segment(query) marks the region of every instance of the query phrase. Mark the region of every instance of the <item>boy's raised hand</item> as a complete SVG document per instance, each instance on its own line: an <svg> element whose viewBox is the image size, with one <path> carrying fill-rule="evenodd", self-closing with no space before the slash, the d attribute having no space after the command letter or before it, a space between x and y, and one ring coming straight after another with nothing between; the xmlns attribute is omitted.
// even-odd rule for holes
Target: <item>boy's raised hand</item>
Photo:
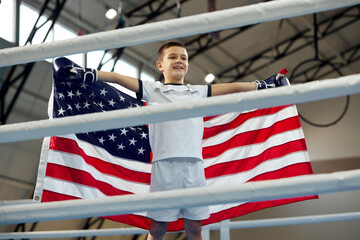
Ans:
<svg viewBox="0 0 360 240"><path fill-rule="evenodd" d="M89 68L85 68L81 67L72 61L67 58L63 57L59 57L54 60L53 65L53 71L54 75L63 81L68 82L92 83L98 80L98 74L96 70L96 69Z"/></svg>

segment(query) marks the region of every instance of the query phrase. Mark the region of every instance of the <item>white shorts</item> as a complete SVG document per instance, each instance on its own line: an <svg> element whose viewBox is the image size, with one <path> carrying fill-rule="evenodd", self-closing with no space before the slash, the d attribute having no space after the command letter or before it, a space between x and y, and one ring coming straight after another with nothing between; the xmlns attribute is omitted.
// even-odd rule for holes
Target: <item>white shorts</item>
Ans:
<svg viewBox="0 0 360 240"><path fill-rule="evenodd" d="M152 169L150 191L151 192L192 188L206 186L204 171L203 160L196 158L171 158L167 159L159 160L152 163ZM180 218L184 218L192 220L202 220L210 217L209 206L202 206L200 207L196 207L180 209L172 209L147 212L147 217L156 221L169 222L175 221Z"/></svg>

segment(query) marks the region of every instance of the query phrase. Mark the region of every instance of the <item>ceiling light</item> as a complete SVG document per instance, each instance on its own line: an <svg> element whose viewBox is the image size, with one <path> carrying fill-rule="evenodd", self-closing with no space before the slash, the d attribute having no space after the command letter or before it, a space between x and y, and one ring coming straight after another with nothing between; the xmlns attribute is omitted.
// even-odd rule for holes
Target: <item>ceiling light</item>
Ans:
<svg viewBox="0 0 360 240"><path fill-rule="evenodd" d="M214 81L215 80L215 76L214 75L210 73L211 74L206 75L205 80L207 83L210 83Z"/></svg>
<svg viewBox="0 0 360 240"><path fill-rule="evenodd" d="M117 11L115 9L111 8L106 12L106 15L105 13L106 18L110 20L115 18L117 15Z"/></svg>

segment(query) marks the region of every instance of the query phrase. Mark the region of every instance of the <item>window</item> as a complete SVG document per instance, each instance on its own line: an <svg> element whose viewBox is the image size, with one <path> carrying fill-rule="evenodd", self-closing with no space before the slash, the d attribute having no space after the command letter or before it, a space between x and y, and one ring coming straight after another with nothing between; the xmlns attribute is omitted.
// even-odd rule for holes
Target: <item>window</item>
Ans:
<svg viewBox="0 0 360 240"><path fill-rule="evenodd" d="M149 74L150 73L145 72L141 72L140 79L145 81L154 82L155 82L155 78L154 76Z"/></svg>
<svg viewBox="0 0 360 240"><path fill-rule="evenodd" d="M73 38L78 36L76 32L70 30L64 26L59 23L55 23L54 27L53 36L53 40L55 41ZM84 66L84 54L75 54L66 56L67 57L78 64L82 66Z"/></svg>
<svg viewBox="0 0 360 240"><path fill-rule="evenodd" d="M20 33L19 38L20 38L19 42L20 46L26 45L25 44L39 15L37 11L25 4L21 4L20 9ZM46 25L40 28L36 33L32 41L32 44L40 43L44 41L43 40L46 34L47 30L51 24L50 20ZM42 16L39 21L37 26L39 26L45 22L46 18ZM51 36L48 36L47 41L48 42Z"/></svg>
<svg viewBox="0 0 360 240"><path fill-rule="evenodd" d="M5 1L1 1L0 8L0 21L4 22L0 32L0 37L8 41L13 42L15 41L15 0L7 0ZM39 15L38 10L34 9L30 6L22 2L20 6L20 17L19 42L20 46L25 45L26 42L30 34ZM148 73L143 71L139 74L139 67L136 66L124 60L118 60L115 66L114 71L118 73L136 78L141 77L139 78L145 81L150 81L155 82L155 77ZM66 39L77 37L77 33L73 30L72 31L58 22L54 24L54 29L50 32L45 41L46 42L56 41ZM97 69L104 52L105 51L94 51L88 53L86 66ZM49 20L45 25L38 29L32 40L31 44L37 44L43 42L47 32L52 23ZM115 61L111 59L111 54L109 53L105 55L103 62L106 62L101 70L106 71L111 71ZM65 56L81 66L85 66L85 59L84 54L75 54L73 55ZM38 27L45 23L47 18L43 15L39 20L37 27ZM121 87L121 90L132 96L135 96L135 94ZM52 59L45 59L51 63ZM115 87L119 87L117 83ZM107 63L106 60L110 60Z"/></svg>
<svg viewBox="0 0 360 240"><path fill-rule="evenodd" d="M95 51L87 53L87 63L86 65L87 67L97 69L103 56L104 52L105 51ZM102 62L105 63L102 67L101 70L104 71L111 71L114 64L114 60L111 59L112 55L110 53L106 53L106 54Z"/></svg>
<svg viewBox="0 0 360 240"><path fill-rule="evenodd" d="M20 7L20 34L19 39L20 37L20 45L24 45L26 43L27 39L30 34L39 15L38 11L25 4L22 3ZM59 23L55 23L54 28L49 34L44 42L48 42L66 39L73 38L77 36L75 32L70 30ZM47 32L53 22L49 21L46 24L37 30L31 43L34 44L41 43L43 42ZM73 55L65 56L80 65L84 65L84 54L75 54ZM41 16L37 25L38 27L45 23L47 18L45 16ZM52 59L45 59L51 63Z"/></svg>
<svg viewBox="0 0 360 240"><path fill-rule="evenodd" d="M131 64L123 60L118 60L115 66L115 72L128 76L135 77L133 78L137 78L139 77L138 68Z"/></svg>
<svg viewBox="0 0 360 240"><path fill-rule="evenodd" d="M122 60L118 60L114 68L114 72L116 72L124 75L133 77L138 78L137 73L138 71L136 67ZM104 52L105 51L92 51L94 52L89 52L87 55L87 67L97 69L100 62L103 56ZM112 69L114 64L114 60L110 58L113 56L109 53L107 53L101 63L105 63L100 70L110 72ZM133 97L137 97L135 93L117 84L111 83L109 83L109 84L123 92Z"/></svg>
<svg viewBox="0 0 360 240"><path fill-rule="evenodd" d="M7 0L5 1L1 1L0 8L0 21L4 24L1 24L1 26L0 37L10 42L15 42L15 6L15 1L13 0Z"/></svg>
<svg viewBox="0 0 360 240"><path fill-rule="evenodd" d="M138 78L138 69L133 65L123 60L118 60L115 66L114 71L121 74L132 77L137 78ZM116 87L123 92L135 98L136 98L136 94L133 92L121 86L117 85Z"/></svg>

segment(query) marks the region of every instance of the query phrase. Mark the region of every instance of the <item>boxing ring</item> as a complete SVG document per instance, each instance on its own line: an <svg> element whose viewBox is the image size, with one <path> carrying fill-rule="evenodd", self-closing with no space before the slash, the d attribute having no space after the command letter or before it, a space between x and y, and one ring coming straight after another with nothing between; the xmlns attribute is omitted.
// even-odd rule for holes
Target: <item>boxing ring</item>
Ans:
<svg viewBox="0 0 360 240"><path fill-rule="evenodd" d="M340 172L293 177L289 179L271 180L241 184L223 187L206 187L199 189L174 190L174 191L79 200L72 200L60 202L6 204L0 205L0 225L44 221L60 220L120 214L150 210L155 210L246 201L257 201L355 190L360 189L360 169ZM311 82L288 87L220 96L194 101L167 104L83 115L79 116L20 123L0 126L0 143L22 141L41 138L48 136L89 131L118 128L199 116L220 114L257 108L264 108L288 104L296 104L360 93L360 73L338 78ZM0 50L0 66L6 66L88 51L122 47L186 36L213 31L308 14L359 4L360 1L348 0L339 1L335 0L280 0L188 17L100 33L91 34L73 39L35 45ZM229 229L264 227L337 221L360 220L360 212L346 213L236 222L226 222L204 226L204 238L209 239L209 230L221 229L221 239L229 239ZM0 239L77 237L82 236L103 236L137 234L148 232L134 227L129 229L113 229L33 232L17 233L0 233ZM101 203L102 209L96 208ZM289 9L284 13L283 9Z"/></svg>

